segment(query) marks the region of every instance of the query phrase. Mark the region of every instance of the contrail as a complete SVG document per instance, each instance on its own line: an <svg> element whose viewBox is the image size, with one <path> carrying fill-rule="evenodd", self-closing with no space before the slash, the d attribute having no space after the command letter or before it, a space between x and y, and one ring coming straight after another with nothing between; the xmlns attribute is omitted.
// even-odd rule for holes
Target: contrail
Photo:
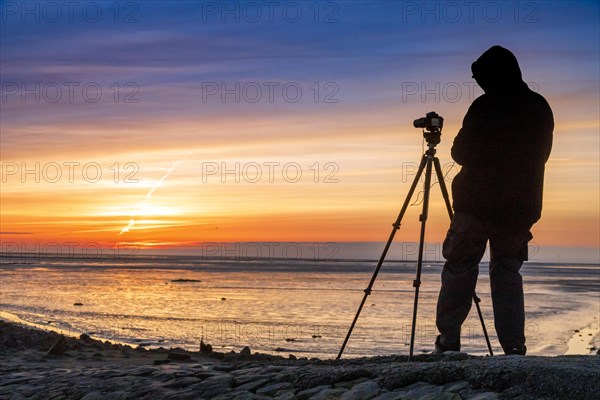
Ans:
<svg viewBox="0 0 600 400"><path fill-rule="evenodd" d="M155 191L160 185L171 173L183 160L180 160L175 162L161 179L156 182L146 195L144 199L135 212L131 214L131 217L129 221L128 225L123 228L118 235L119 236L129 231L135 224L135 218L150 199Z"/></svg>

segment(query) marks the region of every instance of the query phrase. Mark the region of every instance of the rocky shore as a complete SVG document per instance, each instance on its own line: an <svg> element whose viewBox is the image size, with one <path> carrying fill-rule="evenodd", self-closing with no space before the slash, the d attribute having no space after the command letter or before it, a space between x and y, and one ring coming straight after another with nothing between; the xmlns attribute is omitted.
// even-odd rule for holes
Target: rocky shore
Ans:
<svg viewBox="0 0 600 400"><path fill-rule="evenodd" d="M600 399L600 356L523 357L517 356L476 357L461 353L449 353L442 355L419 355L410 363L405 356L393 356L338 360L299 359L252 353L249 348L239 353L218 353L205 346L202 352L187 352L180 349L163 349L149 350L101 342L84 335L79 339L64 337L55 333L25 328L19 325L0 321L0 399L83 399L87 400L128 399L265 399L271 398L309 400L334 399L375 399L382 400L405 399Z"/></svg>

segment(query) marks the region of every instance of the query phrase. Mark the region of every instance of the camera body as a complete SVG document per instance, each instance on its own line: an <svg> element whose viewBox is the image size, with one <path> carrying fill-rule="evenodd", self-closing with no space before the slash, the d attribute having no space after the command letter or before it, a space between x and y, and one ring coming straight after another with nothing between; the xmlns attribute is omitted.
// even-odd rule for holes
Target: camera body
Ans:
<svg viewBox="0 0 600 400"><path fill-rule="evenodd" d="M440 115L433 111L428 113L424 117L414 120L413 125L416 128L423 128L423 135L428 144L432 145L436 145L440 143L441 139L441 132L443 125L443 119Z"/></svg>
<svg viewBox="0 0 600 400"><path fill-rule="evenodd" d="M419 118L414 120L413 124L415 128L422 128L428 131L432 131L441 130L443 126L443 118L435 112L433 111L428 113L427 113L425 117Z"/></svg>

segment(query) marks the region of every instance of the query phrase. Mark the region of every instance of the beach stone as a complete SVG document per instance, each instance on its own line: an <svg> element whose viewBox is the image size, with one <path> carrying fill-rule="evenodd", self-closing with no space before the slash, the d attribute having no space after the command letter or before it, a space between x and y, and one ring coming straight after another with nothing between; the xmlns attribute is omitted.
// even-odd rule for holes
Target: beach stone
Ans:
<svg viewBox="0 0 600 400"><path fill-rule="evenodd" d="M396 391L383 393L373 399L374 400L403 400L407 399L407 391L403 390L398 390L400 391Z"/></svg>
<svg viewBox="0 0 600 400"><path fill-rule="evenodd" d="M267 384L269 381L269 379L260 379L256 380L253 380L237 387L236 386L236 390L244 390L253 392Z"/></svg>
<svg viewBox="0 0 600 400"><path fill-rule="evenodd" d="M103 400L105 399L105 395L102 394L94 391L95 392L90 392L85 395L80 399L82 400Z"/></svg>
<svg viewBox="0 0 600 400"><path fill-rule="evenodd" d="M250 356L251 354L251 349L247 346L241 350L239 354L243 356Z"/></svg>
<svg viewBox="0 0 600 400"><path fill-rule="evenodd" d="M28 383L31 381L31 377L23 376L17 376L13 378L4 379L0 382L0 386L6 386L19 384L24 383Z"/></svg>
<svg viewBox="0 0 600 400"><path fill-rule="evenodd" d="M301 389L305 389L321 385L332 385L338 382L357 380L362 377L373 378L374 376L374 372L368 369L360 367L359 368L343 367L334 368L328 367L327 368L313 369L306 369L297 374L297 378L295 381L295 386Z"/></svg>
<svg viewBox="0 0 600 400"><path fill-rule="evenodd" d="M380 392L380 388L376 381L367 381L362 383L361 383L354 386L348 391L343 394L340 398L340 400L369 400L377 396Z"/></svg>
<svg viewBox="0 0 600 400"><path fill-rule="evenodd" d="M347 391L347 389L339 388L331 388L329 389L325 389L321 391L309 398L309 400L335 400L339 399L341 395Z"/></svg>
<svg viewBox="0 0 600 400"><path fill-rule="evenodd" d="M151 376L154 381L162 382L166 382L176 377L172 372L166 371L158 371L157 373L153 373Z"/></svg>
<svg viewBox="0 0 600 400"><path fill-rule="evenodd" d="M227 393L214 397L213 400L253 400L257 398L256 395L248 391L234 391Z"/></svg>
<svg viewBox="0 0 600 400"><path fill-rule="evenodd" d="M483 392L485 393L480 393L474 394L468 399L472 400L498 400L500 399L496 393L490 392Z"/></svg>
<svg viewBox="0 0 600 400"><path fill-rule="evenodd" d="M126 376L127 372L126 371L112 370L100 370L90 375L91 378L103 379L110 379L112 378Z"/></svg>
<svg viewBox="0 0 600 400"><path fill-rule="evenodd" d="M211 354L213 350L211 345L209 344L205 344L201 338L200 346L199 351L200 349L200 353L206 355Z"/></svg>
<svg viewBox="0 0 600 400"><path fill-rule="evenodd" d="M167 356L167 359L175 361L191 361L191 356L188 354L181 353L175 352L169 352Z"/></svg>
<svg viewBox="0 0 600 400"><path fill-rule="evenodd" d="M230 364L222 364L218 365L214 365L213 367L213 370L225 372L230 372L236 369L236 368L234 365Z"/></svg>
<svg viewBox="0 0 600 400"><path fill-rule="evenodd" d="M18 393L11 394L10 400L25 400L28 398L23 395L23 394L16 392ZM7 396L6 398L8 399L9 397Z"/></svg>
<svg viewBox="0 0 600 400"><path fill-rule="evenodd" d="M151 375L157 371L158 371L157 368L152 367L148 366L140 366L142 367L137 367L130 370L129 369L129 374L136 376L147 376Z"/></svg>
<svg viewBox="0 0 600 400"><path fill-rule="evenodd" d="M65 351L66 349L66 339L64 336L60 336L57 341L53 344L49 350L47 351L46 356L58 356L62 355Z"/></svg>
<svg viewBox="0 0 600 400"><path fill-rule="evenodd" d="M150 397L155 394L163 392L163 388L156 383L152 382L146 382L143 386L133 389L130 394L130 398L136 398L134 399L142 398L147 395ZM155 396L155 398L157 397L159 396Z"/></svg>
<svg viewBox="0 0 600 400"><path fill-rule="evenodd" d="M288 390L278 395L277 398L279 400L295 400L296 398L295 393L294 395L294 390Z"/></svg>
<svg viewBox="0 0 600 400"><path fill-rule="evenodd" d="M424 399L429 398L434 399L438 395L442 394L443 390L443 386L437 386L422 382L419 382L412 385L407 388L407 398L412 399Z"/></svg>
<svg viewBox="0 0 600 400"><path fill-rule="evenodd" d="M345 393L348 390L346 389L338 388L340 389L329 389L321 390L320 392L309 398L309 400L328 400L339 399L341 395Z"/></svg>
<svg viewBox="0 0 600 400"><path fill-rule="evenodd" d="M275 383L261 388L256 391L257 394L260 394L270 396L275 395L279 392L290 388L294 386L291 383L287 382L282 382L280 383Z"/></svg>
<svg viewBox="0 0 600 400"><path fill-rule="evenodd" d="M456 381L458 382L453 382L449 383L444 386L444 392L457 393L462 391L465 389L469 388L469 383L466 381Z"/></svg>
<svg viewBox="0 0 600 400"><path fill-rule="evenodd" d="M193 377L183 377L181 378L176 378L172 381L167 382L164 386L165 388L178 389L185 388L193 384L199 383L201 381L199 378Z"/></svg>
<svg viewBox="0 0 600 400"><path fill-rule="evenodd" d="M349 389L356 385L370 380L368 379L370 378L363 377L350 381L335 382L333 385L334 388L344 388Z"/></svg>
<svg viewBox="0 0 600 400"><path fill-rule="evenodd" d="M194 372L193 375L194 376L200 379L206 379L218 376L223 376L223 374L217 371L211 370L205 370L207 371Z"/></svg>
<svg viewBox="0 0 600 400"><path fill-rule="evenodd" d="M20 393L24 395L26 397L32 397L37 394L42 392L46 388L43 386L26 386L20 390Z"/></svg>
<svg viewBox="0 0 600 400"><path fill-rule="evenodd" d="M246 376L244 375L240 376L236 376L234 379L234 386L240 386L250 382L265 379L268 381L274 376L270 374L261 374L259 375L254 375Z"/></svg>
<svg viewBox="0 0 600 400"><path fill-rule="evenodd" d="M325 389L330 389L332 385L322 385L307 389L301 391L296 394L296 398L299 400L306 400Z"/></svg>
<svg viewBox="0 0 600 400"><path fill-rule="evenodd" d="M242 375L256 375L264 373L264 369L263 367L251 366L253 367L242 368L231 372L231 375L235 376Z"/></svg>
<svg viewBox="0 0 600 400"><path fill-rule="evenodd" d="M197 396L208 398L215 397L232 390L231 389L233 382L233 378L228 375L219 375L208 378L193 386L192 388L197 391Z"/></svg>
<svg viewBox="0 0 600 400"><path fill-rule="evenodd" d="M277 373L275 372L280 372L285 368L281 366L270 365L264 368L265 372L272 372Z"/></svg>

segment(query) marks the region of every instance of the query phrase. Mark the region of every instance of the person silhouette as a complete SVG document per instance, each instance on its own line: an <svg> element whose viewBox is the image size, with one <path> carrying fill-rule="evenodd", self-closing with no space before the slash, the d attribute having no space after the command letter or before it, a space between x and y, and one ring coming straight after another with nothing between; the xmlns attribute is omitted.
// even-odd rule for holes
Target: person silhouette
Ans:
<svg viewBox="0 0 600 400"><path fill-rule="evenodd" d="M435 344L435 354L449 350L460 351L461 327L470 310L479 270L479 265L489 239L490 253L489 270L495 329L505 354L526 354L523 283L520 271L523 262L528 260L528 243L532 238L530 228L541 218L543 185L545 166L551 151L554 124L552 110L543 96L529 89L523 80L518 62L513 53L500 46L493 46L482 54L471 66L473 77L484 92L469 108L451 149L452 158L463 167L453 180L452 187L454 216L444 241L442 253L446 260L441 276L441 284L436 313L436 324L439 331Z"/></svg>

